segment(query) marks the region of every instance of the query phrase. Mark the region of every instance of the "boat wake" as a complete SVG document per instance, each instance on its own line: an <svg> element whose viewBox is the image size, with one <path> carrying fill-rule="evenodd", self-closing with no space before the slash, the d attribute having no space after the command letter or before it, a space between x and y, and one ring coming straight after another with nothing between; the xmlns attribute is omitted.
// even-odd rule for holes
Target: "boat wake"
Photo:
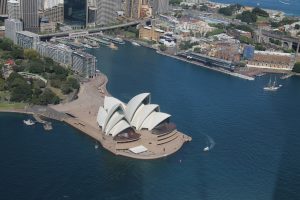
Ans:
<svg viewBox="0 0 300 200"><path fill-rule="evenodd" d="M212 137L208 136L209 135L204 134L206 138L206 140L207 146L202 150L205 151L209 151L213 149L216 143L215 142Z"/></svg>
<svg viewBox="0 0 300 200"><path fill-rule="evenodd" d="M290 5L290 2L286 1L288 0L285 1L279 0L279 2L286 5Z"/></svg>

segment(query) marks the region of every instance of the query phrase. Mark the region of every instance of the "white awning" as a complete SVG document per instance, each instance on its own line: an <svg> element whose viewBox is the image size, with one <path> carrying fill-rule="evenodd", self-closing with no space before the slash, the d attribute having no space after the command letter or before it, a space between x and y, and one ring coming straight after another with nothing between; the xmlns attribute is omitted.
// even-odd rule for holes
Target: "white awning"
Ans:
<svg viewBox="0 0 300 200"><path fill-rule="evenodd" d="M130 151L136 154L137 154L147 151L148 149L142 145L138 146L132 148L129 148Z"/></svg>

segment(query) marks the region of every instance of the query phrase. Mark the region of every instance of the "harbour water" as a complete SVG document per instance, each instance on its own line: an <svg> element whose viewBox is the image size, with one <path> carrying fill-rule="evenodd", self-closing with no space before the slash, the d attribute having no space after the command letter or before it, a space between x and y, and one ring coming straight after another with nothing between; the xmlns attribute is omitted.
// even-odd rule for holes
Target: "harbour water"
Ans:
<svg viewBox="0 0 300 200"><path fill-rule="evenodd" d="M254 6L252 7L258 6L262 8L275 10L279 10L284 12L288 15L295 16L300 16L300 1L298 0L211 0L214 2L230 4L234 3L238 3L242 5L249 6Z"/></svg>
<svg viewBox="0 0 300 200"><path fill-rule="evenodd" d="M54 129L50 132L44 131L41 125L27 127L21 123L28 116L0 113L0 154L1 158L0 171L0 189L1 199L66 199L142 199L146 200L159 199L168 199L238 200L242 199L271 200L281 200L300 199L299 191L300 187L300 129L299 125L300 77L294 77L285 80L277 79L283 87L275 93L265 92L263 88L269 79L269 75L260 77L253 81L249 81L212 71L157 54L152 50L127 44L120 45L118 52L105 47L87 50L97 56L99 69L107 75L109 80L108 89L110 93L126 102L133 96L140 92L152 92L152 103L160 104L162 111L172 114L172 119L177 125L178 129L192 137L193 141L187 144L177 153L164 159L149 161L144 161L115 156L101 148L95 149L96 142L63 123L53 122ZM202 152L211 140L216 144L209 152Z"/></svg>

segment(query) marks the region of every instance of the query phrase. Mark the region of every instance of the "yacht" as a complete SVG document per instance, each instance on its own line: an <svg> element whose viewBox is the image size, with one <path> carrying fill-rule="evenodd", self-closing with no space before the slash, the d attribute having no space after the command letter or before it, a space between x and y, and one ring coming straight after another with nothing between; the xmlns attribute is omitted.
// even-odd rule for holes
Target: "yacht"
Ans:
<svg viewBox="0 0 300 200"><path fill-rule="evenodd" d="M30 119L26 120L23 120L23 123L29 126L31 126L35 124L35 122L34 122Z"/></svg>
<svg viewBox="0 0 300 200"><path fill-rule="evenodd" d="M265 91L276 91L283 85L278 85L277 87L276 79L276 77L273 83L270 77L270 79L268 85L263 88Z"/></svg>

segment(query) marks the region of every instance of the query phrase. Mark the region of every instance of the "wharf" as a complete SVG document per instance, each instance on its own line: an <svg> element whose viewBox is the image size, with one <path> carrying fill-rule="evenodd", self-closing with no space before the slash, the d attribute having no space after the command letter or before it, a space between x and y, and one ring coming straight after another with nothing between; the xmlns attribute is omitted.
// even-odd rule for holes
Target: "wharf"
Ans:
<svg viewBox="0 0 300 200"><path fill-rule="evenodd" d="M231 72L222 68L212 67L205 65L205 64L194 61L189 60L182 57L181 57L174 55L169 54L159 51L156 52L162 55L168 56L182 61L197 65L198 66L202 67L219 72L226 74L243 79L252 81L255 80L254 78L249 76L234 72Z"/></svg>
<svg viewBox="0 0 300 200"><path fill-rule="evenodd" d="M103 45L107 45L106 46L110 45L110 42L97 38L90 36L85 36L86 38L97 42Z"/></svg>

